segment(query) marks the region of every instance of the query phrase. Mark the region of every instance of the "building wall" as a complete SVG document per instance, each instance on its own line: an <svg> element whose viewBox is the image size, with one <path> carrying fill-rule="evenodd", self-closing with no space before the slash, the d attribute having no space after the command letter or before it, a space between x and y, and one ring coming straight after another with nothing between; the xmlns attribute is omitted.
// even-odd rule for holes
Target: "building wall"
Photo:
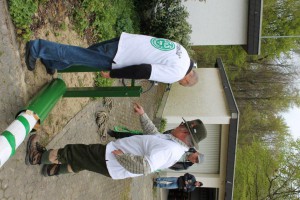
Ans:
<svg viewBox="0 0 300 200"><path fill-rule="evenodd" d="M191 87L182 87L177 83L173 84L167 100L166 105L162 113L162 117L167 119L168 126L176 127L181 121L183 116L187 120L191 120L197 118L201 119L204 124L229 124L230 117L228 111L227 104L223 88L220 79L219 74L219 70L216 68L200 68L196 70L199 77L199 82L195 86Z"/></svg>
<svg viewBox="0 0 300 200"><path fill-rule="evenodd" d="M197 0L189 0L183 3L187 8L189 15L188 22L192 25L191 43L194 45L236 45L247 44L247 40L248 8L248 0L208 0L200 2Z"/></svg>

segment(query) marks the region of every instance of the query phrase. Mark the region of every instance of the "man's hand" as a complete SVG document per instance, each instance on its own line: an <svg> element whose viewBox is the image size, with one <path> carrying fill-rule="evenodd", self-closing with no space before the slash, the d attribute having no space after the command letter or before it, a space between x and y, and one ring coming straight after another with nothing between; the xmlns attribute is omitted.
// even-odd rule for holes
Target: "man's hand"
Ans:
<svg viewBox="0 0 300 200"><path fill-rule="evenodd" d="M137 103L134 103L134 112L140 115L143 115L145 113L143 107Z"/></svg>
<svg viewBox="0 0 300 200"><path fill-rule="evenodd" d="M122 150L118 149L111 152L115 155L121 155L125 153L122 151Z"/></svg>
<svg viewBox="0 0 300 200"><path fill-rule="evenodd" d="M101 71L100 73L103 78L112 78L110 76L110 72L108 71L109 72Z"/></svg>

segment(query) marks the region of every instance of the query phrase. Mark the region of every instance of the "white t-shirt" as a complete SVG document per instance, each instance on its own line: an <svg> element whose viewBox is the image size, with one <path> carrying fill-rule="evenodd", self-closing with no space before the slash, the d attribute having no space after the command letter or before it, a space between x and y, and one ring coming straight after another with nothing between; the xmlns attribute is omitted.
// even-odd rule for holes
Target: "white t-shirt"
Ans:
<svg viewBox="0 0 300 200"><path fill-rule="evenodd" d="M120 165L112 151L118 149L122 150L124 153L128 153L134 155L140 156L144 156L150 165L151 173L159 169L164 169L170 167L178 161L188 148L181 145L172 140L166 138L169 138L162 134L157 134L155 135L139 135L121 139L108 143L106 147L106 160L107 166L110 176L114 179L122 179L130 177L134 177L144 175L142 174L134 174L127 171L124 167Z"/></svg>
<svg viewBox="0 0 300 200"><path fill-rule="evenodd" d="M190 59L186 49L179 44L166 39L158 38L142 35L122 33L119 41L118 50L114 59L115 64L112 65L112 69L116 69L134 65L147 64L151 64L152 70L150 80L166 83L171 83L176 82L182 79L186 74L189 68L190 64Z"/></svg>

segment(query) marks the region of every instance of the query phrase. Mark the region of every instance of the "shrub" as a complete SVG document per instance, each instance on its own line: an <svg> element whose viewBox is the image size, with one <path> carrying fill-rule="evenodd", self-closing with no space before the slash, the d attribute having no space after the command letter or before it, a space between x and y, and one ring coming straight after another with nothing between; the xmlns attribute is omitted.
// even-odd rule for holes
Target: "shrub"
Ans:
<svg viewBox="0 0 300 200"><path fill-rule="evenodd" d="M128 32L130 33L139 32L139 20L136 16L135 9L134 10L133 0L113 0L115 1L107 0L101 0L103 1L95 0L82 0L78 8L74 11L73 18L75 22L75 26L78 31L83 36L87 30L91 31L94 38L92 42L97 42L103 40L107 40L119 36L122 31Z"/></svg>
<svg viewBox="0 0 300 200"><path fill-rule="evenodd" d="M190 45L190 39L191 27L189 23L187 22L187 18L189 14L186 9L181 3L181 0L151 0L153 1L147 0L149 1L138 2L136 4L140 11L141 21L141 32L144 34L148 34L156 37L160 37L169 39L177 42L181 44L186 48L189 49Z"/></svg>
<svg viewBox="0 0 300 200"><path fill-rule="evenodd" d="M8 6L9 4L9 8L10 14L15 25L17 30L17 34L21 36L24 40L28 41L29 40L32 33L30 27L33 22L32 18L37 11L38 7L38 1L32 0L10 0Z"/></svg>
<svg viewBox="0 0 300 200"><path fill-rule="evenodd" d="M167 120L164 118L162 118L160 123L159 132L162 133L165 131L167 123Z"/></svg>

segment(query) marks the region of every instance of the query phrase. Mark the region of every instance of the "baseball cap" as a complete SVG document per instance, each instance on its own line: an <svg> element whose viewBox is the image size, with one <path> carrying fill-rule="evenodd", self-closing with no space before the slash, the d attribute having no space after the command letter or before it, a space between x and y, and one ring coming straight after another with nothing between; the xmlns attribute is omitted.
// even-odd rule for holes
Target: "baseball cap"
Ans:
<svg viewBox="0 0 300 200"><path fill-rule="evenodd" d="M200 119L193 120L191 121L186 121L183 117L184 124L187 128L190 134L192 141L192 145L197 149L199 149L198 143L202 140L206 138L207 136L207 132L205 127L203 123Z"/></svg>

